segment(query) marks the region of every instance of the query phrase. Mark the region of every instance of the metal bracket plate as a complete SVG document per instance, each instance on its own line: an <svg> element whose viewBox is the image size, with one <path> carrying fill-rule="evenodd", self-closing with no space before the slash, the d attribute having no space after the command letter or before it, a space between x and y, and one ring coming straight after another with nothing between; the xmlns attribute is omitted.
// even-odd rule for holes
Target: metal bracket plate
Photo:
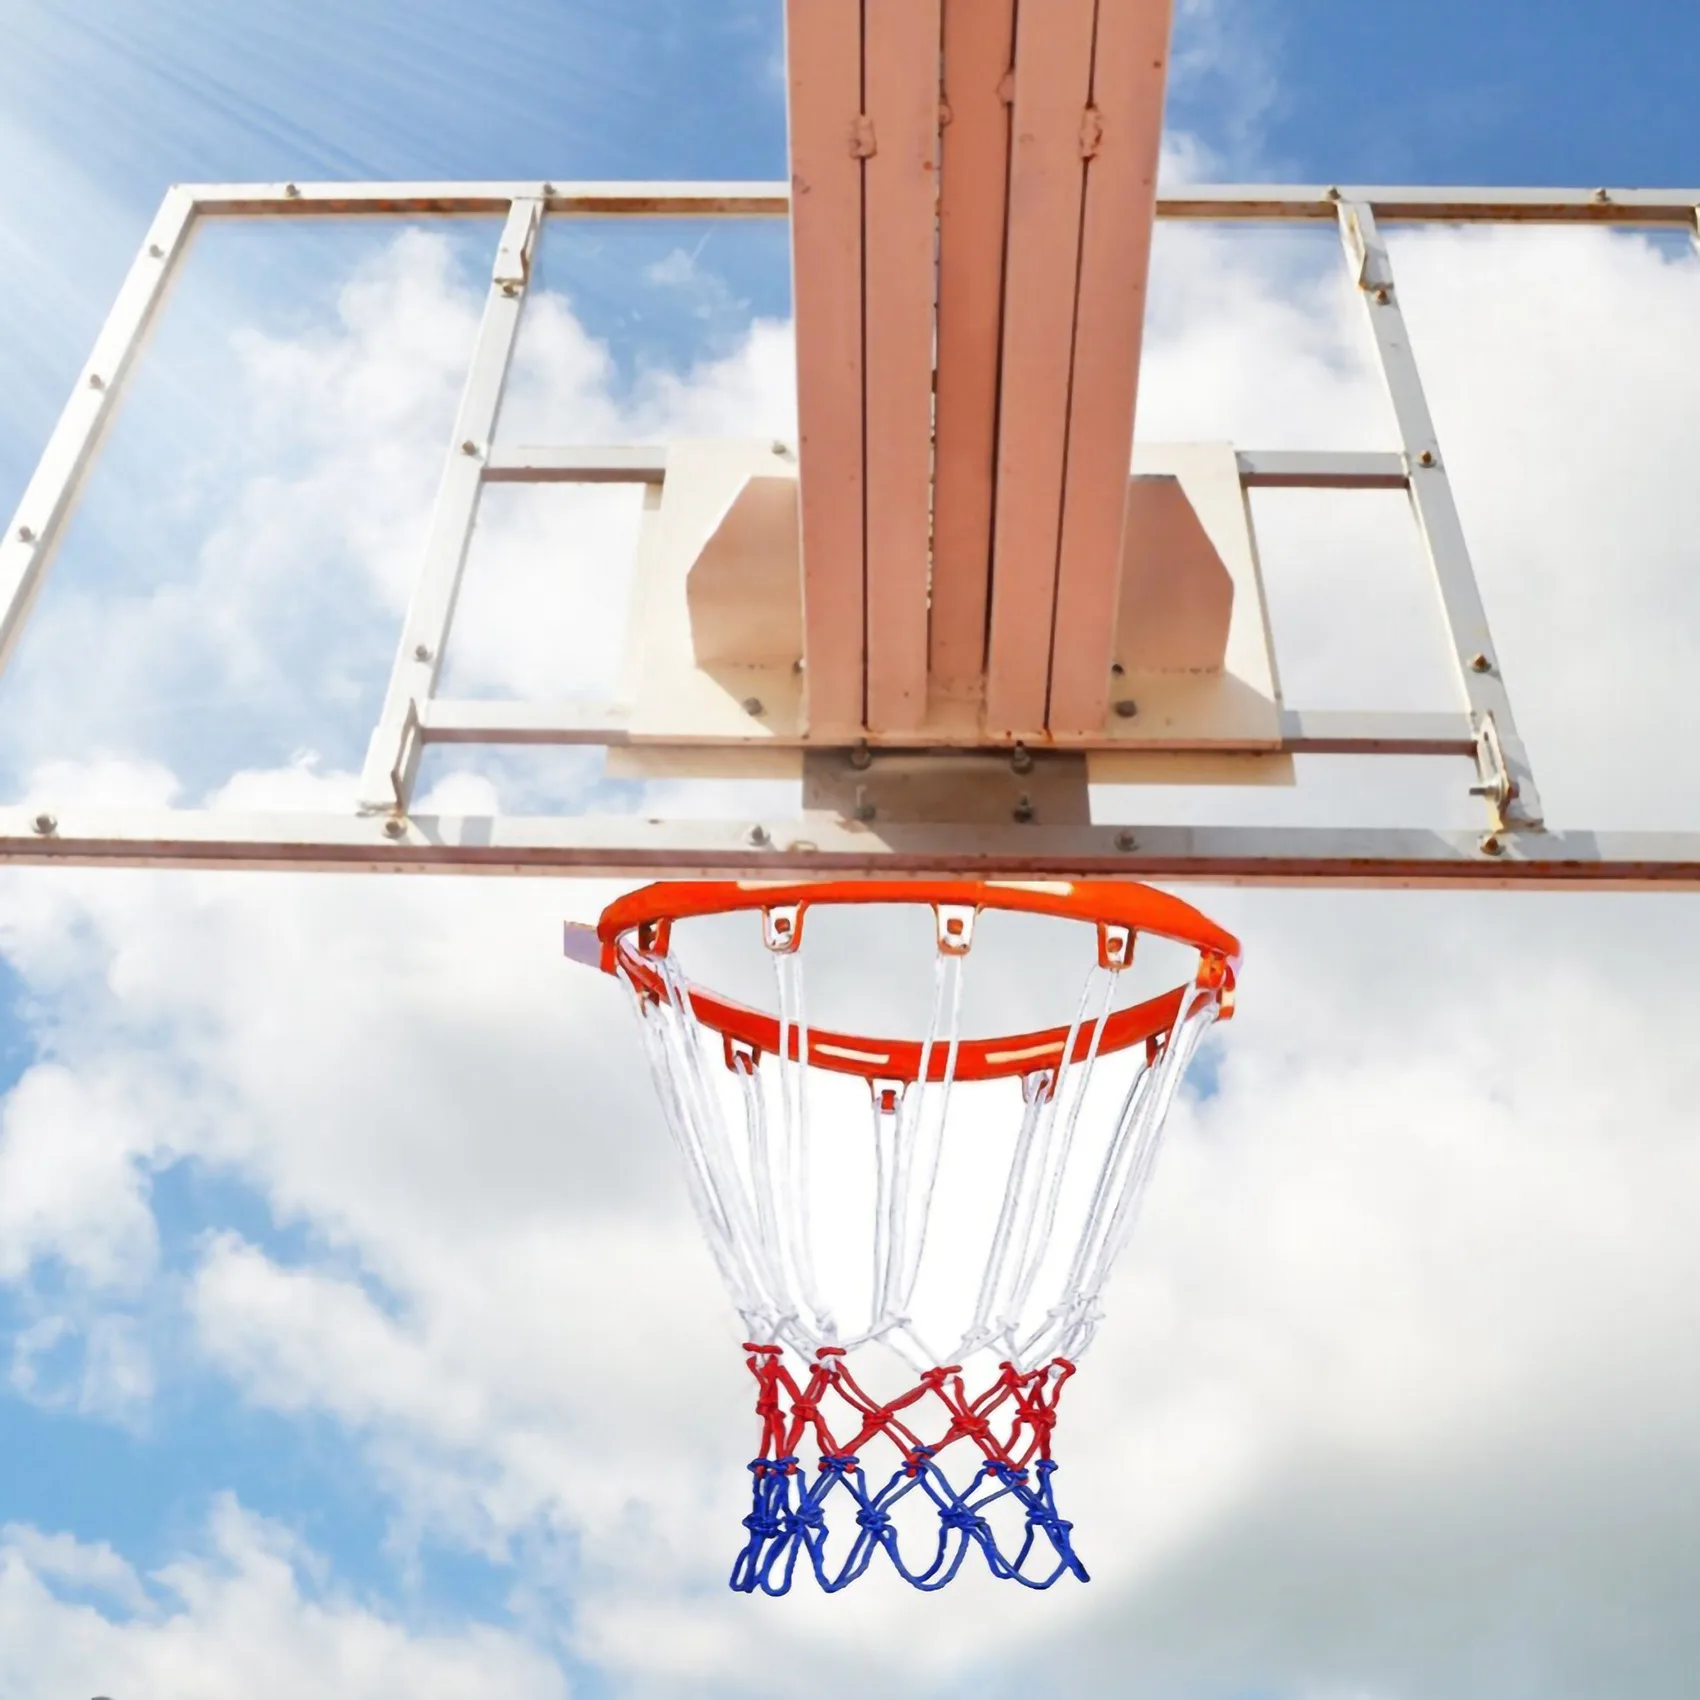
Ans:
<svg viewBox="0 0 1700 1700"><path fill-rule="evenodd" d="M999 825L1006 823L1085 826L1091 821L1086 755L1072 752L941 752L874 751L866 749L806 751L803 756L803 813L826 814L861 823Z"/></svg>

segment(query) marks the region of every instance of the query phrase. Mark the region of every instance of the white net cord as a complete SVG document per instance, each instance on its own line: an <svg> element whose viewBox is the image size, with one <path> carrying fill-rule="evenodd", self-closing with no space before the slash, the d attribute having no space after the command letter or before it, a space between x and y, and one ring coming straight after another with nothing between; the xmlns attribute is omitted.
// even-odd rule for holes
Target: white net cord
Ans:
<svg viewBox="0 0 1700 1700"><path fill-rule="evenodd" d="M646 988L627 976L669 1128L682 1155L691 1204L752 1340L785 1344L810 1361L821 1348L848 1350L879 1339L921 1372L989 1350L1023 1370L1059 1357L1071 1360L1089 1344L1099 1320L1101 1290L1135 1223L1180 1080L1220 1001L1198 976L1179 990L1172 1025L1117 1059L1132 1072L1107 1133L1080 1137L1121 975L1133 956L1099 960L1087 974L1063 1043L1036 1048L1051 1060L1007 1081L1022 1096L994 1218L981 1224L977 1253L956 1231L942 1256L956 1267L980 1270L961 1313L934 1339L935 1315L922 1333L913 1314L918 1291L930 1277L929 1239L947 1146L974 1139L997 1081L975 1085L974 1114L951 1117L959 1058L967 946L937 951L927 1023L908 1079L871 1079L867 1166L872 1219L865 1254L866 1303L821 1278L817 1254L822 1210L843 1210L851 1189L840 1184L846 1147L834 1141L834 1170L818 1178L811 1165L819 1115L800 941L772 945L777 995L777 1056L705 1029L672 948L651 957L658 983Z"/></svg>

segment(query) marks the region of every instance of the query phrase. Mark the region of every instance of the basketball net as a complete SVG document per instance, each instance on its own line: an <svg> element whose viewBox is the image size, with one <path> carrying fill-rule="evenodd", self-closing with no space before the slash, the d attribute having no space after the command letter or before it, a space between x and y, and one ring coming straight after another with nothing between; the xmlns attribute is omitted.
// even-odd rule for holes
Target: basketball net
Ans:
<svg viewBox="0 0 1700 1700"><path fill-rule="evenodd" d="M750 1467L753 1503L730 1583L738 1591L786 1592L802 1561L829 1592L861 1576L882 1552L905 1580L924 1590L944 1586L977 1551L993 1575L1043 1589L1067 1574L1088 1578L1053 1498L1052 1436L1060 1394L1099 1326L1103 1284L1132 1231L1178 1087L1205 1031L1230 1011L1238 943L1179 901L1135 885L837 884L780 888L706 884L654 886L610 906L598 929L601 964L627 984L695 1212L745 1329L762 1443ZM871 1039L810 1028L802 936L810 907L874 900L931 906L938 940L925 1031L910 1039ZM1099 945L1067 1026L983 1041L962 1034L963 994L978 916L987 908L1020 908L1096 925ZM774 1014L748 1009L690 982L671 944L674 920L742 908L758 914L775 975ZM1199 951L1191 980L1157 999L1118 1008L1115 995L1141 932L1159 932ZM975 1183L993 1204L982 1219L938 1233L941 1179L960 1172L964 1141L973 1141ZM849 1196L869 1206L854 1294L824 1271L819 1247L829 1228L841 1243ZM913 1379L893 1395L875 1397L850 1369L850 1356L881 1346L905 1362ZM851 1074L866 1081L866 1136L849 1141L839 1106L822 1107L823 1083ZM922 1314L916 1301L941 1265L955 1301ZM1014 1124L993 1173L986 1118L994 1105ZM859 1193L848 1169L866 1168Z"/></svg>

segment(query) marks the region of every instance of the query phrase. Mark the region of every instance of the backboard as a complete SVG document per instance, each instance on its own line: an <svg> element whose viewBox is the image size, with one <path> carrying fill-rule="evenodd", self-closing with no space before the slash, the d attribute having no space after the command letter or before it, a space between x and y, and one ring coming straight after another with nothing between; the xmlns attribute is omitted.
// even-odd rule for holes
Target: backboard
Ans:
<svg viewBox="0 0 1700 1700"><path fill-rule="evenodd" d="M348 808L106 807L40 790L0 810L0 860L372 871L768 877L948 875L1387 884L1700 885L1700 835L1598 831L1546 819L1425 393L1386 233L1391 228L1519 223L1693 232L1697 192L1309 186L1155 188L1164 42L1135 40L1162 8L1118 7L1108 34L1063 27L1002 40L995 5L970 12L930 7L800 9L791 37L791 184L294 184L179 187L168 193L0 546L0 655L11 657L149 334L200 230L232 221L499 219L482 312L357 792ZM544 232L588 220L789 220L797 352L797 438L685 435L661 444L507 441L498 429ZM1331 229L1391 410L1396 446L1292 449L1247 442L1133 440L1153 229L1174 224ZM1252 498L1269 490L1402 496L1442 615L1453 699L1421 712L1309 707L1284 693ZM442 677L481 501L501 485L632 486L640 495L630 616L614 690L591 695L572 677L525 701L446 695ZM452 813L420 804L421 760L445 746L600 748L629 802L559 814ZM1258 813L1258 800L1291 787L1296 758L1450 759L1476 814L1376 827ZM1241 796L1232 822L1210 825L1183 800L1206 787ZM670 810L679 784L723 781L710 812ZM1182 797L1179 824L1144 816L1146 787ZM793 805L750 807L750 780L796 787Z"/></svg>

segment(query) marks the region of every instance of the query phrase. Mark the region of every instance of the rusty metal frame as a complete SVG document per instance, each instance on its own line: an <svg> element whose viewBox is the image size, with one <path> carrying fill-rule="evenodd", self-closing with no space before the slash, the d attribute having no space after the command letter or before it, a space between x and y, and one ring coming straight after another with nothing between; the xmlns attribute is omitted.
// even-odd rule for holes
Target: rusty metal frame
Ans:
<svg viewBox="0 0 1700 1700"><path fill-rule="evenodd" d="M1245 488L1407 489L1433 565L1458 660L1464 708L1455 714L1361 715L1283 711L1285 754L1443 754L1474 758L1488 815L1481 833L1319 828L1052 825L1028 819L1001 826L851 821L820 815L789 821L660 821L621 817L437 819L409 812L417 753L430 742L618 745L630 738L616 703L452 703L432 694L480 488L491 482L661 482L666 456L648 448L560 446L518 450L490 446L507 362L529 280L530 249L546 217L787 217L790 201L784 184L481 183L205 185L172 188L159 210L0 545L0 666L11 654L132 367L200 221L228 217L496 215L506 219L472 377L448 457L428 551L363 779L364 813L349 815L0 809L0 862L468 873L933 873L964 870L1018 876L1120 873L1142 877L1264 883L1700 888L1700 834L1603 834L1546 831L1422 394L1380 231L1391 222L1538 223L1695 230L1700 191L1193 185L1158 199L1158 218L1228 222L1306 220L1338 226L1376 338L1402 438L1397 454L1241 452L1238 463Z"/></svg>

